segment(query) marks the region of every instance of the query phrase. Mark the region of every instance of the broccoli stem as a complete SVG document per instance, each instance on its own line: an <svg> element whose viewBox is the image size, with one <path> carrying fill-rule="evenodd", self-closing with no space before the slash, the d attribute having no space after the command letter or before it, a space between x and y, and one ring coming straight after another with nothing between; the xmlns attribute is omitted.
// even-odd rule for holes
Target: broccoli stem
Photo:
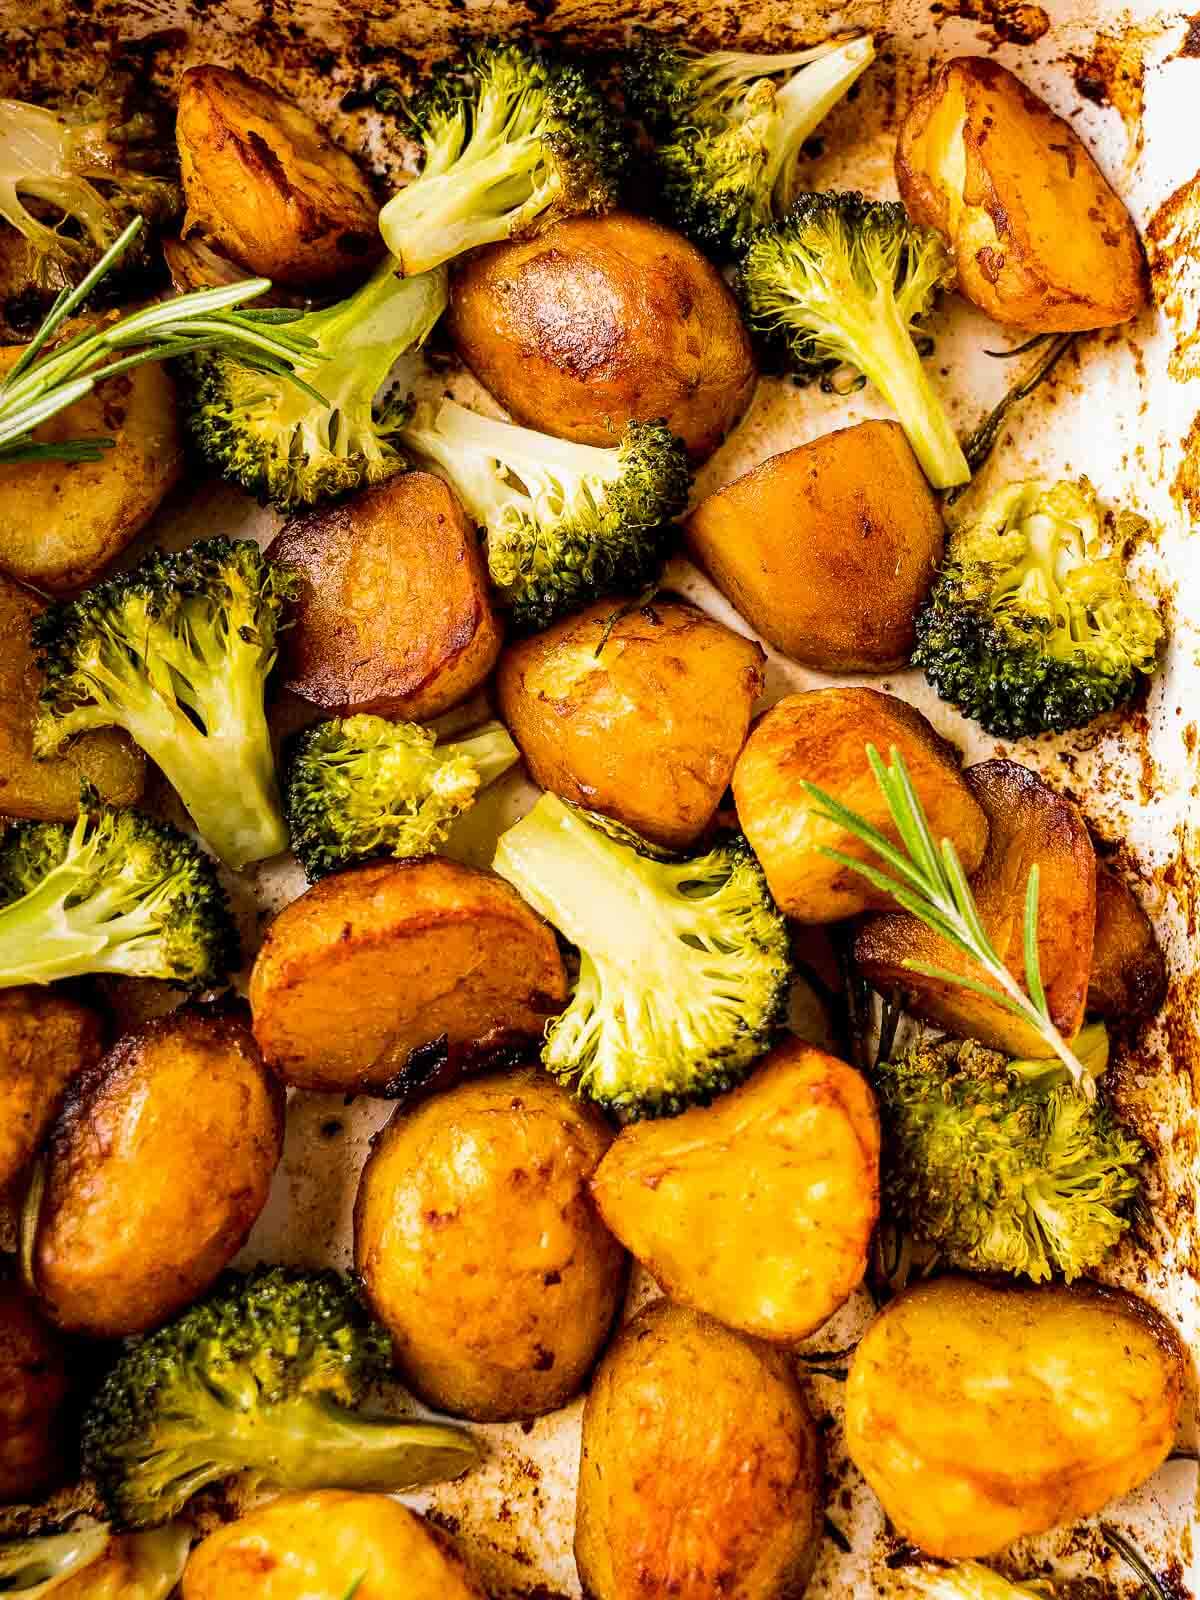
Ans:
<svg viewBox="0 0 1200 1600"><path fill-rule="evenodd" d="M795 196L794 169L801 147L872 62L875 54L873 36L865 35L850 40L804 64L776 94L776 105L782 119L779 138L763 179L764 186L772 193L776 215L782 215Z"/></svg>
<svg viewBox="0 0 1200 1600"><path fill-rule="evenodd" d="M856 345L855 363L894 409L930 484L939 490L968 482L972 473L942 402L930 382L916 346L890 292L876 308L873 328Z"/></svg>
<svg viewBox="0 0 1200 1600"><path fill-rule="evenodd" d="M152 901L146 900L124 915L117 911L113 892L87 893L91 885L89 875L66 864L50 873L30 894L0 909L0 989L28 983L45 983L90 973L145 974L146 957L161 938L161 926Z"/></svg>
<svg viewBox="0 0 1200 1600"><path fill-rule="evenodd" d="M507 239L514 223L514 213L527 205L537 192L536 173L545 160L541 137L526 135L493 146L477 132L461 155L450 163L447 170L422 175L393 196L380 213L380 230L392 256L392 272L398 263L405 276L424 273L470 249Z"/></svg>
<svg viewBox="0 0 1200 1600"><path fill-rule="evenodd" d="M479 788L483 789L497 780L519 760L519 752L507 730L500 723L490 723L474 734L462 740L435 745L433 755L440 764L462 757L469 759L479 773Z"/></svg>

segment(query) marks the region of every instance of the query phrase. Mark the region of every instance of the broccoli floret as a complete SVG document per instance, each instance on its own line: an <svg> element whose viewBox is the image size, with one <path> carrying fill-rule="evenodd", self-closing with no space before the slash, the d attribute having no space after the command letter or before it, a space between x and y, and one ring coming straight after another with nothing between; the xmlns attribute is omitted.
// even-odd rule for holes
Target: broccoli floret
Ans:
<svg viewBox="0 0 1200 1600"><path fill-rule="evenodd" d="M737 276L740 296L752 329L780 351L795 372L812 379L848 364L872 382L895 411L932 486L943 488L968 481L971 472L950 421L924 370L915 340L938 290L951 284L954 263L939 233L910 222L901 204L867 201L857 192L826 192L801 196L781 223L759 231L751 240Z"/></svg>
<svg viewBox="0 0 1200 1600"><path fill-rule="evenodd" d="M393 441L406 412L404 406L374 403L398 358L419 350L447 305L446 273L442 270L403 280L396 276L396 261L386 260L356 293L332 306L288 321L288 334L314 341L313 359L294 362L296 378L249 365L218 349L188 358L192 389L188 419L190 434L202 455L222 476L282 510L307 507L393 475L406 464Z"/></svg>
<svg viewBox="0 0 1200 1600"><path fill-rule="evenodd" d="M376 99L382 110L403 110L424 148L423 170L384 206L379 220L383 238L406 274L422 273L475 247L527 234L571 215L605 212L614 205L629 152L618 118L580 67L514 44L491 41L470 46L463 55L436 68L431 83L406 107L392 88L381 88Z"/></svg>
<svg viewBox="0 0 1200 1600"><path fill-rule="evenodd" d="M203 837L223 860L235 868L281 852L287 844L263 699L286 603L295 593L296 579L290 569L268 561L253 542L213 538L174 554L153 552L132 571L97 584L72 601L51 606L34 621L32 637L45 678L41 712L33 730L35 754L51 756L78 733L105 726L121 726L161 768L187 808Z"/></svg>
<svg viewBox="0 0 1200 1600"><path fill-rule="evenodd" d="M773 1042L784 1015L791 975L788 932L745 839L733 837L694 859L672 860L624 828L546 794L499 842L493 866L579 951L579 970L567 1008L550 1026L541 1059L546 1068L606 1108L632 1117L672 1115L734 1087Z"/></svg>
<svg viewBox="0 0 1200 1600"><path fill-rule="evenodd" d="M435 410L420 406L402 435L411 448L438 464L454 484L471 514L486 531L489 572L518 630L539 630L566 613L611 593L643 589L658 571L672 534L670 522L686 505L690 475L684 447L662 421L627 424L619 446L603 448L566 441L479 415L447 399Z"/></svg>
<svg viewBox="0 0 1200 1600"><path fill-rule="evenodd" d="M61 1590L79 1595L93 1592L88 1585L96 1581L96 1594L114 1594L121 1577L128 1581L120 1593L136 1594L139 1600L166 1600L180 1580L191 1544L192 1530L180 1522L140 1533L116 1535L104 1524L87 1521L62 1532L0 1543L0 1593L18 1592L29 1600ZM78 1576L88 1569L88 1576L81 1588Z"/></svg>
<svg viewBox="0 0 1200 1600"><path fill-rule="evenodd" d="M0 988L100 973L161 978L186 988L203 989L220 983L238 963L238 939L225 896L210 861L195 842L169 825L136 812L101 805L88 792L75 823L18 823L0 841Z"/></svg>
<svg viewBox="0 0 1200 1600"><path fill-rule="evenodd" d="M782 218L799 193L798 168L803 144L874 59L873 39L866 35L787 54L769 55L735 51L701 52L645 36L625 62L622 75L626 101L656 136L655 156L663 207L675 224L711 253L730 254L742 251L755 229Z"/></svg>
<svg viewBox="0 0 1200 1600"><path fill-rule="evenodd" d="M1017 1063L970 1040L919 1045L877 1068L876 1085L884 1131L884 1193L891 1210L951 1266L981 1272L1003 1271L1042 1281L1059 1272L1069 1281L1100 1262L1129 1228L1129 1210L1139 1191L1144 1146L1124 1130L1100 1097L1090 1101L1045 1063ZM1103 1024L1093 1024L1082 1032L1076 1050L1097 1055L1101 1069L1106 1046Z"/></svg>
<svg viewBox="0 0 1200 1600"><path fill-rule="evenodd" d="M413 1420L362 1416L354 1408L390 1367L390 1341L384 1329L372 1321L348 1284L337 1272L268 1267L243 1275L228 1272L206 1298L151 1335L126 1347L86 1409L82 1431L83 1459L118 1527L143 1527L166 1521L204 1486L248 1469L279 1489L340 1487L399 1491L462 1474L478 1459L474 1441L461 1429Z"/></svg>
<svg viewBox="0 0 1200 1600"><path fill-rule="evenodd" d="M1000 491L977 518L952 535L946 561L918 618L913 664L922 667L938 694L996 735L1009 738L1078 728L1127 701L1157 666L1165 630L1157 609L1134 594L1119 556L1105 552L1101 513L1089 482L1013 482ZM1118 519L1118 545L1123 522L1141 523L1131 512Z"/></svg>
<svg viewBox="0 0 1200 1600"><path fill-rule="evenodd" d="M410 722L393 722L378 716L363 714L318 722L297 734L289 749L284 782L285 811L293 848L311 882L334 870L374 856L415 857L431 853L447 836L450 823L473 804L478 792L512 767L520 755L503 725L491 721L465 738L438 744L434 733Z"/></svg>

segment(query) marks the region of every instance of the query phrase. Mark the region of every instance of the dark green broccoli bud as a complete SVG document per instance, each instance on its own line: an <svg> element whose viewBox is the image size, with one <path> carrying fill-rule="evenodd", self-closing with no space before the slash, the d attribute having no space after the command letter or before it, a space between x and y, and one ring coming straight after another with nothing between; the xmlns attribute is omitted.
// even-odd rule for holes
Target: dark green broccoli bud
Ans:
<svg viewBox="0 0 1200 1600"><path fill-rule="evenodd" d="M479 791L514 766L520 754L504 726L491 721L464 738L441 744L432 732L410 722L393 722L379 716L361 714L318 722L301 731L291 743L285 767L284 801L292 847L311 881L357 861L380 856L407 858L427 855L446 839L450 824L472 805Z"/></svg>
<svg viewBox="0 0 1200 1600"><path fill-rule="evenodd" d="M1002 1271L1043 1281L1058 1273L1070 1280L1100 1263L1130 1226L1129 1211L1140 1189L1144 1146L1124 1130L1102 1099L1088 1100L1053 1063L1014 1062L970 1040L921 1044L876 1068L875 1080L884 1132L884 1203L950 1266L980 1272ZM1103 1024L1092 1024L1079 1035L1076 1051L1102 1072L1108 1051Z"/></svg>
<svg viewBox="0 0 1200 1600"><path fill-rule="evenodd" d="M580 67L516 44L491 41L476 44L435 70L432 80L404 112L424 148L423 170L385 205L379 218L383 238L405 274L421 273L479 246L530 233L572 215L603 212L614 206L629 151L617 116ZM405 110L395 90L383 87L376 99L383 110Z"/></svg>
<svg viewBox="0 0 1200 1600"><path fill-rule="evenodd" d="M563 440L479 415L447 399L436 409L419 407L402 435L411 448L436 463L455 486L472 516L486 530L489 573L518 630L541 630L562 615L607 595L644 589L657 573L674 532L670 522L686 505L690 476L684 445L661 421L627 424L619 446L603 448Z"/></svg>
<svg viewBox="0 0 1200 1600"><path fill-rule="evenodd" d="M775 1040L783 1019L791 978L789 939L785 921L771 899L763 873L744 839L737 835L696 858L672 861L627 830L546 794L499 842L493 867L579 951L579 971L566 1010L550 1025L541 1059L547 1069L608 1109L631 1117L672 1115L734 1087Z"/></svg>
<svg viewBox="0 0 1200 1600"><path fill-rule="evenodd" d="M645 35L624 62L622 77L626 101L655 134L655 158L663 207L670 219L708 252L727 255L742 251L755 229L781 219L800 192L798 170L802 146L874 59L874 39L866 35L787 54L770 55L736 51L701 52Z"/></svg>
<svg viewBox="0 0 1200 1600"><path fill-rule="evenodd" d="M1009 484L951 538L944 565L917 620L913 664L921 667L938 694L995 735L1011 738L1078 728L1129 700L1142 680L1158 668L1164 629L1157 608L1135 596L1119 557L1106 548L1100 510L1090 483L1032 481ZM1114 544L1120 548L1128 525L1144 525L1134 513L1119 514Z"/></svg>
<svg viewBox="0 0 1200 1600"><path fill-rule="evenodd" d="M171 1323L125 1348L84 1413L82 1456L115 1522L120 1527L152 1526L173 1517L202 1487L247 1470L280 1489L339 1487L399 1491L460 1475L476 1462L478 1452L471 1436L458 1428L412 1420L362 1416L355 1409L371 1386L388 1375L391 1343L384 1329L371 1319L347 1282L337 1272L265 1267L246 1275L227 1273L208 1296Z"/></svg>
<svg viewBox="0 0 1200 1600"><path fill-rule="evenodd" d="M18 1592L28 1600L69 1588L73 1594L84 1595L87 1584L80 1588L80 1575L99 1564L97 1593L112 1594L116 1568L109 1566L105 1558L117 1552L120 1569L130 1587L121 1587L121 1594L136 1594L138 1600L166 1600L180 1580L192 1540L192 1529L179 1522L141 1533L116 1535L105 1524L87 1521L62 1532L0 1543L0 1593Z"/></svg>
<svg viewBox="0 0 1200 1600"><path fill-rule="evenodd" d="M289 569L267 560L254 542L213 538L176 553L152 552L132 571L97 584L72 601L51 606L34 621L32 637L45 678L41 713L34 729L35 754L51 756L78 733L105 726L121 726L160 767L188 809L203 838L233 868L279 853L287 846L264 700L285 606L296 590L296 577Z"/></svg>
<svg viewBox="0 0 1200 1600"><path fill-rule="evenodd" d="M220 984L239 962L237 933L212 863L195 842L171 826L137 812L102 806L88 793L74 825L29 822L14 825L0 842L0 988L100 973L159 978L186 988L201 989Z"/></svg>
<svg viewBox="0 0 1200 1600"><path fill-rule="evenodd" d="M895 411L932 486L942 488L968 481L971 472L947 415L926 374L915 340L938 291L953 282L954 263L939 233L912 223L900 204L868 201L856 192L826 192L801 196L780 224L760 230L751 240L738 273L738 289L750 325L802 378L822 377L847 364L871 381Z"/></svg>
<svg viewBox="0 0 1200 1600"><path fill-rule="evenodd" d="M294 361L295 378L248 364L220 349L197 353L187 360L192 385L188 421L191 437L206 461L227 479L283 511L313 505L387 478L407 465L393 442L406 412L403 404L374 404L397 359L420 349L446 306L447 290L444 270L401 281L394 260L387 259L355 294L325 309L289 320L287 334L314 341L313 359Z"/></svg>

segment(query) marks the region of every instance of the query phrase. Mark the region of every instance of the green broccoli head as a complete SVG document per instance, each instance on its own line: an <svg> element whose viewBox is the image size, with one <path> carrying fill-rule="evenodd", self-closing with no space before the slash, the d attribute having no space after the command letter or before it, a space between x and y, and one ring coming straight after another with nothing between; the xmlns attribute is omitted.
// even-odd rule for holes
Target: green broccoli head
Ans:
<svg viewBox="0 0 1200 1600"><path fill-rule="evenodd" d="M451 401L443 401L436 410L419 407L403 436L412 449L434 461L457 488L470 513L486 531L490 575L517 630L538 630L570 611L610 594L640 590L657 574L672 535L671 521L686 505L690 475L684 447L662 421L628 423L619 445L609 448L582 445L481 416Z"/></svg>
<svg viewBox="0 0 1200 1600"><path fill-rule="evenodd" d="M772 901L763 873L744 840L735 836L693 860L671 860L627 830L546 794L499 842L493 867L579 951L579 971L567 1009L550 1026L541 1059L546 1068L610 1110L630 1117L672 1115L734 1087L773 1042L783 1019L791 978L789 939L785 922Z"/></svg>
<svg viewBox="0 0 1200 1600"><path fill-rule="evenodd" d="M439 745L433 733L413 723L389 721L379 716L363 714L318 722L301 731L291 743L285 768L284 802L292 846L311 882L334 870L377 856L405 858L427 855L446 839L450 824L472 805L479 791L506 771L519 759L516 746L501 723L491 721L466 738Z"/></svg>
<svg viewBox="0 0 1200 1600"><path fill-rule="evenodd" d="M994 496L979 516L952 535L944 565L917 620L913 664L922 667L938 694L999 737L1018 737L1079 727L1126 702L1158 665L1165 630L1157 609L1134 594L1120 558L1106 548L1100 509L1089 482L1012 482ZM1123 542L1122 522L1139 524L1142 519L1125 512L1118 520L1116 546Z"/></svg>
<svg viewBox="0 0 1200 1600"><path fill-rule="evenodd" d="M1070 1280L1098 1264L1128 1229L1130 1209L1139 1191L1145 1148L1123 1129L1101 1098L1089 1100L1053 1070L1032 1071L1033 1063L1016 1063L970 1040L919 1045L877 1068L875 1080L884 1132L884 1193L891 1210L951 1266L979 1272L1003 1271L1043 1282L1058 1273ZM1093 1024L1080 1035L1078 1050L1103 1054L1103 1024Z"/></svg>
<svg viewBox="0 0 1200 1600"><path fill-rule="evenodd" d="M204 839L234 868L277 853L287 847L264 700L286 606L297 583L292 571L267 559L253 542L215 538L199 542L178 553L153 552L130 572L102 581L71 601L49 607L34 623L32 637L45 678L41 712L34 730L35 753L49 757L77 734L102 726L120 726L157 763L182 799Z"/></svg>
<svg viewBox="0 0 1200 1600"><path fill-rule="evenodd" d="M146 1527L173 1517L200 1488L242 1471L251 1471L280 1489L342 1487L399 1491L460 1474L474 1463L477 1452L469 1435L458 1429L415 1421L366 1418L353 1409L390 1368L390 1343L386 1332L371 1320L346 1280L334 1272L269 1267L223 1277L207 1297L151 1336L126 1346L84 1413L82 1457L118 1527Z"/></svg>
<svg viewBox="0 0 1200 1600"><path fill-rule="evenodd" d="M490 41L475 44L436 69L431 82L406 109L406 115L424 149L423 170L385 205L379 220L384 239L406 275L424 272L473 248L530 233L571 215L603 212L614 206L629 153L618 117L580 67L513 43ZM385 86L376 97L382 110L404 108L397 92Z"/></svg>
<svg viewBox="0 0 1200 1600"><path fill-rule="evenodd" d="M800 196L782 222L754 234L738 271L738 289L750 326L801 378L820 378L846 364L870 380L893 408L932 486L944 488L968 481L971 473L950 421L925 372L915 340L939 289L949 286L954 276L953 260L939 233L912 223L900 204L868 201L856 192L824 192Z"/></svg>
<svg viewBox="0 0 1200 1600"><path fill-rule="evenodd" d="M288 334L312 341L313 357L295 361L295 377L269 367L258 367L222 350L203 351L187 358L191 387L188 421L191 437L205 460L225 478L283 511L311 506L391 476L407 464L394 443L405 414L404 404L374 404L397 359L421 348L447 304L446 272L440 270L401 281L390 258L348 299L288 321Z"/></svg>
<svg viewBox="0 0 1200 1600"><path fill-rule="evenodd" d="M73 827L57 823L17 823L0 842L0 988L94 974L157 977L191 990L221 984L239 961L237 933L211 861L192 840L167 824L133 811L120 811L100 804L88 793Z"/></svg>
<svg viewBox="0 0 1200 1600"><path fill-rule="evenodd" d="M115 1535L107 1525L95 1522L80 1522L63 1532L13 1540L0 1544L0 1593L19 1592L32 1600L60 1589L82 1595L91 1591L78 1581L82 1574L102 1560L116 1543L121 1548L121 1569L128 1574L129 1587L121 1590L142 1600L164 1600L177 1589L192 1542L192 1529L182 1522L136 1534ZM112 1569L107 1569L97 1592L112 1594Z"/></svg>
<svg viewBox="0 0 1200 1600"><path fill-rule="evenodd" d="M782 218L799 193L798 163L803 145L875 57L870 35L823 44L800 52L772 55L733 51L700 52L645 35L623 63L623 86L627 102L653 132L662 204L671 220L706 250L727 256L743 250L755 229Z"/></svg>

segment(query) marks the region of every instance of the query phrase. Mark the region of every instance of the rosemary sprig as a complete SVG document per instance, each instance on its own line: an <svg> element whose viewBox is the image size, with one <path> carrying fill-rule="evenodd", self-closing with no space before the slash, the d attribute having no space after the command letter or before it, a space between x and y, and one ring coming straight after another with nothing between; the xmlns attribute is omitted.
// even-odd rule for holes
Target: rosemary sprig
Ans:
<svg viewBox="0 0 1200 1600"><path fill-rule="evenodd" d="M364 1572L359 1574L352 1582L341 1600L354 1600L354 1597L358 1592L368 1575Z"/></svg>
<svg viewBox="0 0 1200 1600"><path fill-rule="evenodd" d="M859 874L981 967L996 987L934 964L905 960L905 968L981 994L1034 1028L1088 1098L1095 1098L1095 1081L1051 1020L1038 959L1038 868L1032 867L1027 884L1024 911L1025 988L1008 969L983 926L974 897L951 840L936 844L900 751L893 745L886 768L874 744L866 745L866 755L903 845L900 849L868 821L813 784L804 784L822 816L862 841L893 870L889 873L836 849L823 847L823 853Z"/></svg>
<svg viewBox="0 0 1200 1600"><path fill-rule="evenodd" d="M991 453L1011 409L1029 396L1048 376L1061 357L1078 336L1075 332L1052 335L1046 341L1041 353L1025 375L1017 381L963 443L963 450L974 477ZM987 352L991 355L1017 356L1044 343L1039 337L1009 352ZM944 496L944 504L951 505L969 487L968 483L953 487Z"/></svg>

